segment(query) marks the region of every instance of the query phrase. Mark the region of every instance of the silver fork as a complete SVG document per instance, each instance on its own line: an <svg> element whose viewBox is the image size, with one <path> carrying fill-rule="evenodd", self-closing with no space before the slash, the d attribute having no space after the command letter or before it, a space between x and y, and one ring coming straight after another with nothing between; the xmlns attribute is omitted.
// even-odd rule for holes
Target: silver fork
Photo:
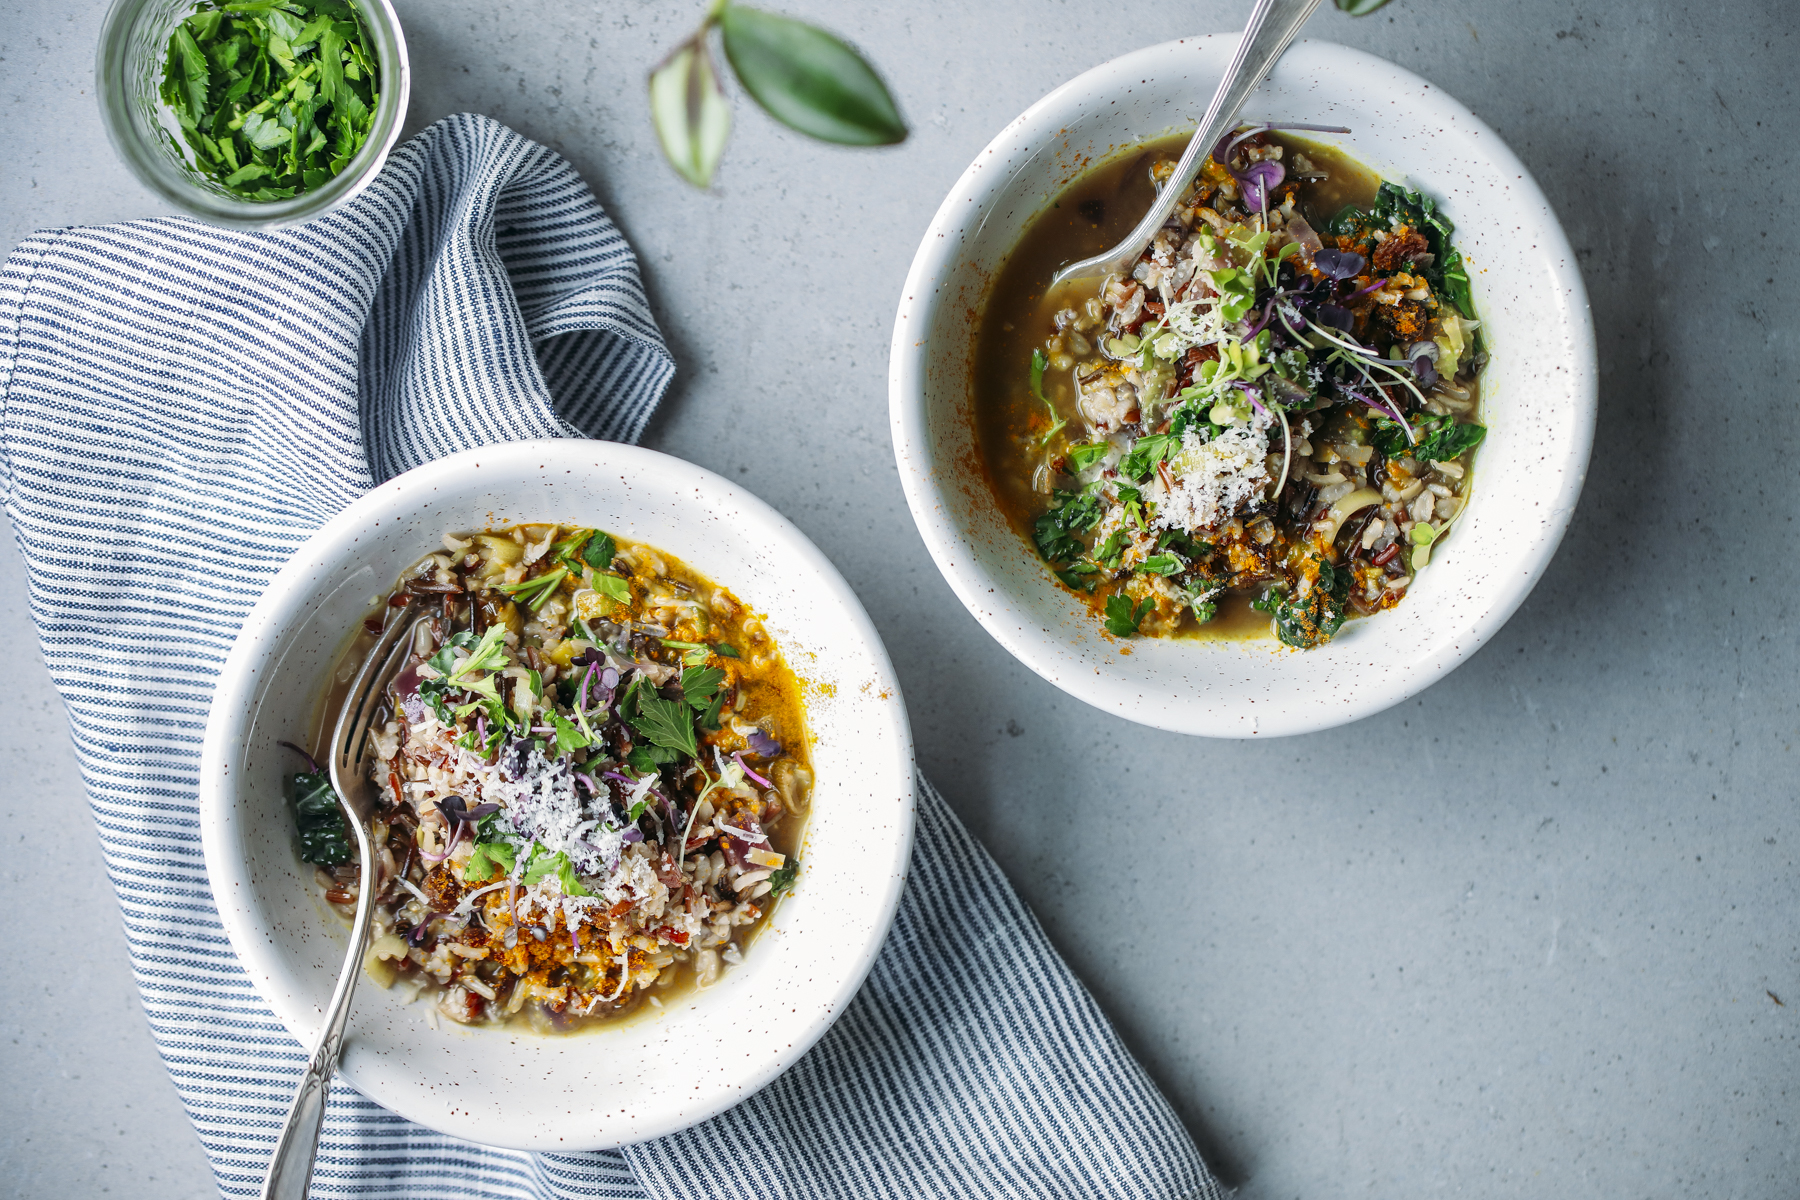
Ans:
<svg viewBox="0 0 1800 1200"><path fill-rule="evenodd" d="M404 608L390 611L379 640L366 657L338 715L328 748L329 773L343 816L356 838L360 867L360 884L349 949L325 1015L324 1027L296 1093L261 1191L264 1200L305 1200L332 1078L341 1055L351 996L360 971L375 894L375 851L370 834L370 820L379 806L379 790L368 776L369 729L383 692L405 661L419 625L430 618L408 621L418 604L414 598Z"/></svg>
<svg viewBox="0 0 1800 1200"><path fill-rule="evenodd" d="M1229 66L1214 95L1206 113L1174 171L1148 213L1120 243L1101 254L1064 267L1053 277L1052 288L1074 279L1100 279L1112 274L1129 275L1143 251L1170 215L1215 144L1235 125L1237 114L1248 97L1270 71L1321 0L1258 0Z"/></svg>

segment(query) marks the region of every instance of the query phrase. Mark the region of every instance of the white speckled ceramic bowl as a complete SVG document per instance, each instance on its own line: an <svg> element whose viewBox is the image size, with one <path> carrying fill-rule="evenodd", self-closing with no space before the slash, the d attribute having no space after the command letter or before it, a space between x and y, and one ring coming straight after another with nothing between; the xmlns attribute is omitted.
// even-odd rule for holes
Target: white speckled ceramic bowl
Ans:
<svg viewBox="0 0 1800 1200"><path fill-rule="evenodd" d="M1376 713L1420 691L1468 657L1508 619L1540 577L1562 537L1583 483L1595 416L1597 380L1592 322L1572 251L1549 205L1520 162L1487 126L1437 87L1376 57L1327 42L1298 42L1244 108L1244 121L1288 120L1350 127L1350 136L1310 135L1440 200L1470 265L1475 301L1492 357L1484 377L1484 420L1491 430L1477 457L1473 501L1398 609L1353 623L1324 648L1295 653L1272 641L1115 640L1054 580L999 510L985 481L971 417L971 313L979 312L991 279L1030 221L1084 169L1147 138L1193 129L1239 38L1234 32L1144 48L1089 71L1040 100L998 135L959 179L929 227L905 284L890 353L890 413L898 465L912 514L936 563L968 609L1011 653L1054 684L1105 711L1171 731L1222 737L1274 736L1319 730Z"/></svg>
<svg viewBox="0 0 1800 1200"><path fill-rule="evenodd" d="M295 764L275 742L302 736L331 664L355 625L406 566L440 546L443 531L548 519L586 523L663 548L726 587L761 615L804 685L817 787L801 847L802 873L744 959L713 987L617 1026L554 1038L425 1023L426 1002L408 1006L364 977L358 986L341 1073L361 1092L408 1119L477 1143L536 1150L603 1149L665 1134L715 1115L750 1095L802 1056L853 998L885 936L901 892L913 831L913 758L907 719L890 661L862 607L836 570L791 523L743 489L703 469L652 451L613 443L572 440L516 443L446 457L379 486L322 527L281 571L245 623L220 678L203 750L200 807L207 870L222 922L253 983L289 1031L310 1048L347 946L347 929L327 915L297 854L280 776Z"/></svg>

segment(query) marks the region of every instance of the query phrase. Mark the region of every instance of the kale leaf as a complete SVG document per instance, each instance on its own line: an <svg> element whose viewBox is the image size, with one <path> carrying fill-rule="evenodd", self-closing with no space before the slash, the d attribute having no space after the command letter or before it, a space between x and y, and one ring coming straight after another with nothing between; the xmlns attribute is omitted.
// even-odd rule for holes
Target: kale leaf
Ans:
<svg viewBox="0 0 1800 1200"><path fill-rule="evenodd" d="M1101 485L1096 482L1079 491L1057 492L1049 510L1037 518L1034 527L1034 542L1045 561L1055 566L1071 563L1080 558L1086 548L1075 535L1093 528L1104 516L1105 504L1099 493Z"/></svg>
<svg viewBox="0 0 1800 1200"><path fill-rule="evenodd" d="M1302 649L1310 649L1330 640L1340 629L1345 619L1348 593L1352 580L1351 572L1321 559L1318 563L1318 574L1312 587L1301 597L1289 598L1279 587L1271 586L1251 607L1272 614L1274 629L1279 640L1288 645Z"/></svg>
<svg viewBox="0 0 1800 1200"><path fill-rule="evenodd" d="M288 777L288 795L295 812L296 826L300 841L302 861L325 866L336 866L350 861L349 831L327 772L296 773Z"/></svg>
<svg viewBox="0 0 1800 1200"><path fill-rule="evenodd" d="M1446 296L1467 317L1474 318L1469 278L1461 254L1451 242L1454 225L1438 212L1435 201L1414 190L1404 189L1391 182L1382 182L1370 214L1377 223L1393 228L1403 224L1411 226L1427 238L1433 258L1431 265L1416 268L1431 285L1434 292Z"/></svg>
<svg viewBox="0 0 1800 1200"><path fill-rule="evenodd" d="M769 877L770 890L768 894L771 902L793 886L801 866L797 859L789 858L784 865L774 870Z"/></svg>
<svg viewBox="0 0 1800 1200"><path fill-rule="evenodd" d="M1451 416L1424 417L1414 428L1417 444L1409 444L1404 431L1396 421L1378 418L1371 438L1372 444L1390 459L1409 455L1419 462L1448 461L1461 456L1481 443L1487 431L1484 426L1471 423L1460 424Z"/></svg>

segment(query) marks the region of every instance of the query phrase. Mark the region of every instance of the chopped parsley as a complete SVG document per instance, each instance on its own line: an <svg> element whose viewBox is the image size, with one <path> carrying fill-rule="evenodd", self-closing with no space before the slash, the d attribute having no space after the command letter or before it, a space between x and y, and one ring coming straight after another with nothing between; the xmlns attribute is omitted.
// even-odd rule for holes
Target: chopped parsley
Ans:
<svg viewBox="0 0 1800 1200"><path fill-rule="evenodd" d="M160 91L200 172L230 193L251 201L281 200L320 186L344 170L367 141L379 102L377 58L355 9L343 0L247 0L237 3L203 5L174 28L168 42Z"/></svg>

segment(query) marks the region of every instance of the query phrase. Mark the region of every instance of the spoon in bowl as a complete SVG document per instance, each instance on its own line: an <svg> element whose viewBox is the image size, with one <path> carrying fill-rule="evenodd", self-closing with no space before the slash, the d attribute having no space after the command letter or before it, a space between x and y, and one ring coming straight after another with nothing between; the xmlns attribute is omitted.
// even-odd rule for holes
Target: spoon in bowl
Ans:
<svg viewBox="0 0 1800 1200"><path fill-rule="evenodd" d="M1205 115L1174 170L1147 214L1119 244L1099 255L1063 267L1052 280L1052 288L1076 280L1099 280L1111 275L1129 275L1146 247L1168 218L1214 146L1235 125L1237 114L1250 94L1269 73L1321 0L1257 0L1237 49Z"/></svg>
<svg viewBox="0 0 1800 1200"><path fill-rule="evenodd" d="M406 659L419 624L429 618L409 622L418 601L412 600L402 609L392 610L377 642L368 653L342 705L327 748L331 782L346 824L355 835L360 867L360 880L349 950L325 1013L323 1029L298 1087L261 1191L263 1200L305 1200L333 1074L342 1051L352 991L361 968L375 895L375 850L370 835L370 823L382 796L367 772L370 749L369 729L385 690Z"/></svg>

